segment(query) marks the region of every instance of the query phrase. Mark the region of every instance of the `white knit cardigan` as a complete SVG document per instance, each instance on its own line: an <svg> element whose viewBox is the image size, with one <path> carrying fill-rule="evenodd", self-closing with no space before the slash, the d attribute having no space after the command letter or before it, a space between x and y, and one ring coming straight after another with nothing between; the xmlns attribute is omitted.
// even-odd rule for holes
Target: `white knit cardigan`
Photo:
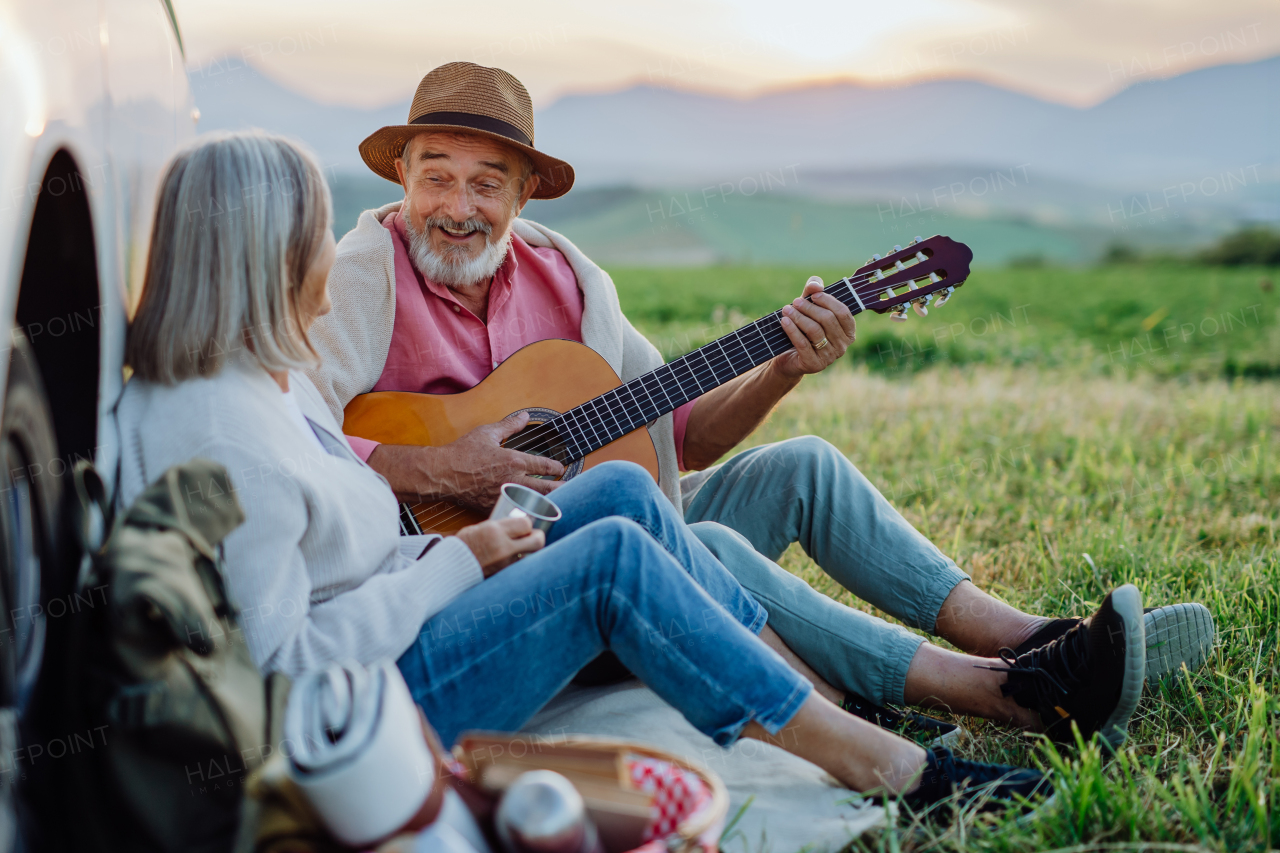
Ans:
<svg viewBox="0 0 1280 853"><path fill-rule="evenodd" d="M321 357L321 364L307 374L321 393L338 423L342 424L343 410L353 397L371 391L383 372L391 342L395 313L395 270L393 237L381 221L402 206L400 201L360 215L356 228L342 238L328 283L333 310L313 324L309 335ZM585 299L581 330L583 342L602 356L624 382L662 366L663 360L657 349L632 326L622 313L611 277L565 237L532 221L515 219L514 233L533 247L554 248L567 259ZM671 414L666 414L647 426L658 455L661 490L680 508L681 493Z"/></svg>
<svg viewBox="0 0 1280 853"><path fill-rule="evenodd" d="M320 451L289 415L281 389L255 361L233 358L215 376L166 385L130 380L117 407L122 447L119 501L123 508L169 467L199 456L223 464L247 518L224 539L228 592L240 611L241 625L253 660L263 672L279 670L293 677L335 661L354 659L365 664L399 656L417 640L424 622L484 578L481 567L465 544L455 537L446 538L417 560L429 537L400 537L396 499L384 480L354 455L333 456ZM302 373L291 370L289 382L302 412L333 437L341 434L318 393Z"/></svg>

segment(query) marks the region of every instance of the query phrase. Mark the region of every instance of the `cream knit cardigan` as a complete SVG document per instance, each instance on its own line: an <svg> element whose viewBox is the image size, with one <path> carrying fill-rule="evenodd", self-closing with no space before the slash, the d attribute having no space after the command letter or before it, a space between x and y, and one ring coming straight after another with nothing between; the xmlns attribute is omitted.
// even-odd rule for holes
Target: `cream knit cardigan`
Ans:
<svg viewBox="0 0 1280 853"><path fill-rule="evenodd" d="M446 538L417 560L428 538L400 536L396 499L384 480L354 455L335 456L322 452L290 417L282 391L273 378L243 351L233 353L217 374L167 385L130 379L116 408L122 446L118 507L127 507L165 469L199 456L225 466L246 519L224 539L228 593L240 611L241 628L253 660L262 672L281 671L293 677L336 661L354 659L365 664L397 658L416 641L425 622L483 579L482 569L466 545L455 537ZM341 434L317 392L300 372L290 371L290 384L301 412L333 437Z"/></svg>
<svg viewBox="0 0 1280 853"><path fill-rule="evenodd" d="M309 334L321 358L320 366L307 373L340 425L343 420L343 410L353 397L371 390L383 372L390 346L395 314L395 268L392 235L381 223L386 216L400 209L401 201L361 213L356 228L342 238L328 282L333 311L314 322ZM581 330L583 341L604 358L624 382L662 366L663 360L657 349L632 326L622 313L611 277L565 237L534 222L517 218L513 224L514 233L533 247L554 248L567 259L585 299ZM667 413L647 426L659 459L660 487L678 509L682 504L671 414Z"/></svg>

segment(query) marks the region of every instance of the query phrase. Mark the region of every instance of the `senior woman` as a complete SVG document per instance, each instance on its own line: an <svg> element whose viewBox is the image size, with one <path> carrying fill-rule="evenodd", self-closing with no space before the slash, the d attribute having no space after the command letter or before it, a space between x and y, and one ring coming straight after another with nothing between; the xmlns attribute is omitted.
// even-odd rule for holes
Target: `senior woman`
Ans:
<svg viewBox="0 0 1280 853"><path fill-rule="evenodd" d="M465 728L517 729L597 655L611 649L626 666L707 735L726 745L741 736L770 740L819 765L855 790L900 793L922 805L947 797L963 785L985 783L997 798L1030 793L1043 782L1038 772L960 761L941 748L930 752L839 710L758 637L767 615L683 525L644 471L626 462L601 465L561 487L557 500L598 509L575 512L575 529L558 523L551 546L523 518L483 522L447 538L399 536L397 501L385 481L351 452L315 387L297 370L315 359L306 331L329 307L325 281L335 256L328 190L313 159L285 140L258 133L208 138L175 158L162 181L141 302L129 334L127 359L133 373L118 407L123 449L120 500L126 504L167 467L198 456L226 466L247 519L224 543L228 588L241 610L245 640L258 667L296 675L334 661L397 659L416 700L447 743ZM628 519L609 515L611 501L626 503Z"/></svg>

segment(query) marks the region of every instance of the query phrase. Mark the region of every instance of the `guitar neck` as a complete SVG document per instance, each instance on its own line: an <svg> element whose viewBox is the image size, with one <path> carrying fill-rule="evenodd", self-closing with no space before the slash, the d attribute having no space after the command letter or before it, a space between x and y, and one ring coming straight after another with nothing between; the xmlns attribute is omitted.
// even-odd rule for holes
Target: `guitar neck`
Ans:
<svg viewBox="0 0 1280 853"><path fill-rule="evenodd" d="M793 348L780 322L782 312L778 310L558 416L543 426L557 431L567 458L579 459L692 400ZM826 287L825 292L840 301L855 314L864 310L865 293L859 294L848 278Z"/></svg>

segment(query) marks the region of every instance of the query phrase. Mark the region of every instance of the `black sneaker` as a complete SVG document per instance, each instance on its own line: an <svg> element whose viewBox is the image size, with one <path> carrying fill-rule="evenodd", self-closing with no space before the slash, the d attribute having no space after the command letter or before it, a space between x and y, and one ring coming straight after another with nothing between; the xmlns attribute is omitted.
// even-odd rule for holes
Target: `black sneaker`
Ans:
<svg viewBox="0 0 1280 853"><path fill-rule="evenodd" d="M1048 776L1039 770L958 759L945 747L935 747L927 752L927 763L916 789L902 798L905 803L917 810L945 801L954 796L954 806L963 806L980 800L980 809L986 811L1020 804L1019 799L1031 799L1043 797L1050 793L1052 786Z"/></svg>
<svg viewBox="0 0 1280 853"><path fill-rule="evenodd" d="M1216 631L1212 616L1204 605L1197 603L1180 603L1161 607L1144 609L1144 631L1146 643L1146 683L1152 685L1176 675L1184 669L1195 671L1205 663L1214 646ZM1018 657L1033 649L1053 641L1081 622L1080 618L1051 619L1014 651Z"/></svg>
<svg viewBox="0 0 1280 853"><path fill-rule="evenodd" d="M858 694L846 693L839 707L847 712L913 741L925 747L954 745L965 734L960 726L907 709L900 709L877 706Z"/></svg>
<svg viewBox="0 0 1280 853"><path fill-rule="evenodd" d="M1110 592L1096 614L1072 626L1055 640L1019 655L1009 648L1001 650L1001 657L1010 667L1002 692L1023 707L1037 711L1049 737L1056 743L1067 745L1075 743L1070 724L1074 721L1086 741L1098 732L1113 749L1125 741L1127 724L1140 698L1145 672L1145 635L1140 592L1128 583Z"/></svg>

